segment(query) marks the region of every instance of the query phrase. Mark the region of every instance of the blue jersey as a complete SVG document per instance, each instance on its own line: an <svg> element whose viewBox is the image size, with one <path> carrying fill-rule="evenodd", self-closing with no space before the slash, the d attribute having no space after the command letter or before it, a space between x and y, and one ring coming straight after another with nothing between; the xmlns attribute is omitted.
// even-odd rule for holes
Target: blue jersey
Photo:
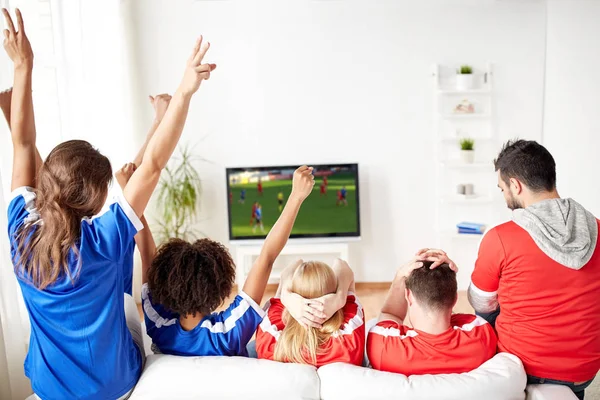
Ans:
<svg viewBox="0 0 600 400"><path fill-rule="evenodd" d="M246 194L246 190L241 190L240 194L240 198L243 199L245 199Z"/></svg>
<svg viewBox="0 0 600 400"><path fill-rule="evenodd" d="M171 312L161 305L153 303L147 284L142 286L142 297L147 333L161 353L182 356L248 356L246 346L262 321L265 313L253 299L242 291L225 311L211 314L202 319L194 329L187 331L180 326L179 314Z"/></svg>
<svg viewBox="0 0 600 400"><path fill-rule="evenodd" d="M262 217L262 208L257 208L255 211L255 218L257 219L261 219Z"/></svg>
<svg viewBox="0 0 600 400"><path fill-rule="evenodd" d="M26 273L17 269L17 276L29 315L31 326L29 350L25 363L25 373L30 379L34 392L43 399L83 398L88 399L115 399L125 394L134 387L141 373L142 356L127 328L124 309L124 284L131 281L131 265L134 236L143 225L123 198L110 205L101 215L81 221L81 236L76 244L79 249L79 258L70 253L68 260L71 278L61 273L57 281L43 290L35 288ZM17 259L18 236L24 225L43 223L35 208L35 194L28 188L23 187L14 191L8 209L8 230L13 260Z"/></svg>
<svg viewBox="0 0 600 400"><path fill-rule="evenodd" d="M342 197L344 197L345 198L347 194L347 191L344 187L343 189L342 187L341 192Z"/></svg>

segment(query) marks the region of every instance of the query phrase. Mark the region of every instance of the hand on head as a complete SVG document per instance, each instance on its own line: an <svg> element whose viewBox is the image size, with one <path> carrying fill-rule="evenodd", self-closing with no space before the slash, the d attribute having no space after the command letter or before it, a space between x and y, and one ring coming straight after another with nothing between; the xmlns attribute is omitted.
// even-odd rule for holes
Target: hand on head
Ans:
<svg viewBox="0 0 600 400"><path fill-rule="evenodd" d="M3 44L6 52L16 68L21 67L32 69L34 56L30 43L25 32L23 19L20 10L16 8L16 16L17 26L16 28L10 15L7 9L2 9L5 18L6 28L3 32L4 36L4 40Z"/></svg>
<svg viewBox="0 0 600 400"><path fill-rule="evenodd" d="M308 197L312 191L315 183L313 172L313 168L305 165L297 169L294 173L293 177L293 181L292 196L296 196L298 198L302 201Z"/></svg>
<svg viewBox="0 0 600 400"><path fill-rule="evenodd" d="M433 269L438 267L441 265L446 264L456 273L458 272L458 268L455 263L451 260L443 250L426 248L419 250L414 258L399 268L396 274L398 278L407 278L413 270L423 267L425 260L434 263L428 268Z"/></svg>
<svg viewBox="0 0 600 400"><path fill-rule="evenodd" d="M216 68L216 64L202 64L203 59L210 46L210 42L203 43L203 38L201 35L197 40L186 66L185 73L179 88L182 93L189 95L194 94L198 89L203 79L204 80L208 80L212 71Z"/></svg>
<svg viewBox="0 0 600 400"><path fill-rule="evenodd" d="M426 248L419 250L416 254L416 256L419 261L429 261L433 262L430 268L433 269L443 264L448 264L451 270L458 274L458 268L456 265L448 256L443 250L438 249Z"/></svg>

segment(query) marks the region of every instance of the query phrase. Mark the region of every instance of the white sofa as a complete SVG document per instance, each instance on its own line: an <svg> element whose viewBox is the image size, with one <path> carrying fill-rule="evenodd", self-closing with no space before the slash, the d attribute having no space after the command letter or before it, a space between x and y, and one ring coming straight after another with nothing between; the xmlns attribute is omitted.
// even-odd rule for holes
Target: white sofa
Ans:
<svg viewBox="0 0 600 400"><path fill-rule="evenodd" d="M354 399L445 400L560 400L576 399L568 388L548 385L531 385L525 394L526 378L520 359L512 355L503 353L497 355L477 369L468 373L461 374L410 376L387 373L345 364L333 364L317 369L310 366L236 357L180 357L164 355L149 355L141 378L132 395L131 400L174 399L263 399L350 400Z"/></svg>

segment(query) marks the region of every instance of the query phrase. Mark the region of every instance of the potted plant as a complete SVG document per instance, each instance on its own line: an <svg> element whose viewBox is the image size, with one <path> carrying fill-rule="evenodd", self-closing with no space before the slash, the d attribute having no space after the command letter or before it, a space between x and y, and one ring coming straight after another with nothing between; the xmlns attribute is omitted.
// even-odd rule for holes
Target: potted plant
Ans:
<svg viewBox="0 0 600 400"><path fill-rule="evenodd" d="M461 149L461 157L463 161L464 162L470 164L474 162L475 151L474 150L474 140L470 138L464 138L459 141L459 142Z"/></svg>
<svg viewBox="0 0 600 400"><path fill-rule="evenodd" d="M158 209L161 216L157 222L159 228L156 232L160 243L170 238L178 238L189 240L197 238L200 234L194 227L197 215L198 203L201 192L201 180L192 163L196 159L192 155L189 146L179 147L179 155L173 158L163 172L159 181L158 196Z"/></svg>
<svg viewBox="0 0 600 400"><path fill-rule="evenodd" d="M472 67L468 65L462 65L457 71L456 84L457 82L457 90L469 90L474 88L474 77Z"/></svg>

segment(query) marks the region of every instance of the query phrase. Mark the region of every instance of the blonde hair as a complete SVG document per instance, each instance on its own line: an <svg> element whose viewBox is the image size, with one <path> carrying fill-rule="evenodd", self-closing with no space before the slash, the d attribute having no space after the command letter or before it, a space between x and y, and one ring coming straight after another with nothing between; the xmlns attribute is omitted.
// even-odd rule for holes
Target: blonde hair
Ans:
<svg viewBox="0 0 600 400"><path fill-rule="evenodd" d="M285 310L283 317L285 327L275 346L274 359L283 362L289 362L315 365L317 361L317 356L326 353L330 347L330 341L332 334L340 329L344 319L343 310L338 310L330 319L323 323L321 329L310 327L304 328ZM317 298L337 291L337 278L333 270L326 263L312 261L303 263L298 267L293 276L290 291L308 299Z"/></svg>

